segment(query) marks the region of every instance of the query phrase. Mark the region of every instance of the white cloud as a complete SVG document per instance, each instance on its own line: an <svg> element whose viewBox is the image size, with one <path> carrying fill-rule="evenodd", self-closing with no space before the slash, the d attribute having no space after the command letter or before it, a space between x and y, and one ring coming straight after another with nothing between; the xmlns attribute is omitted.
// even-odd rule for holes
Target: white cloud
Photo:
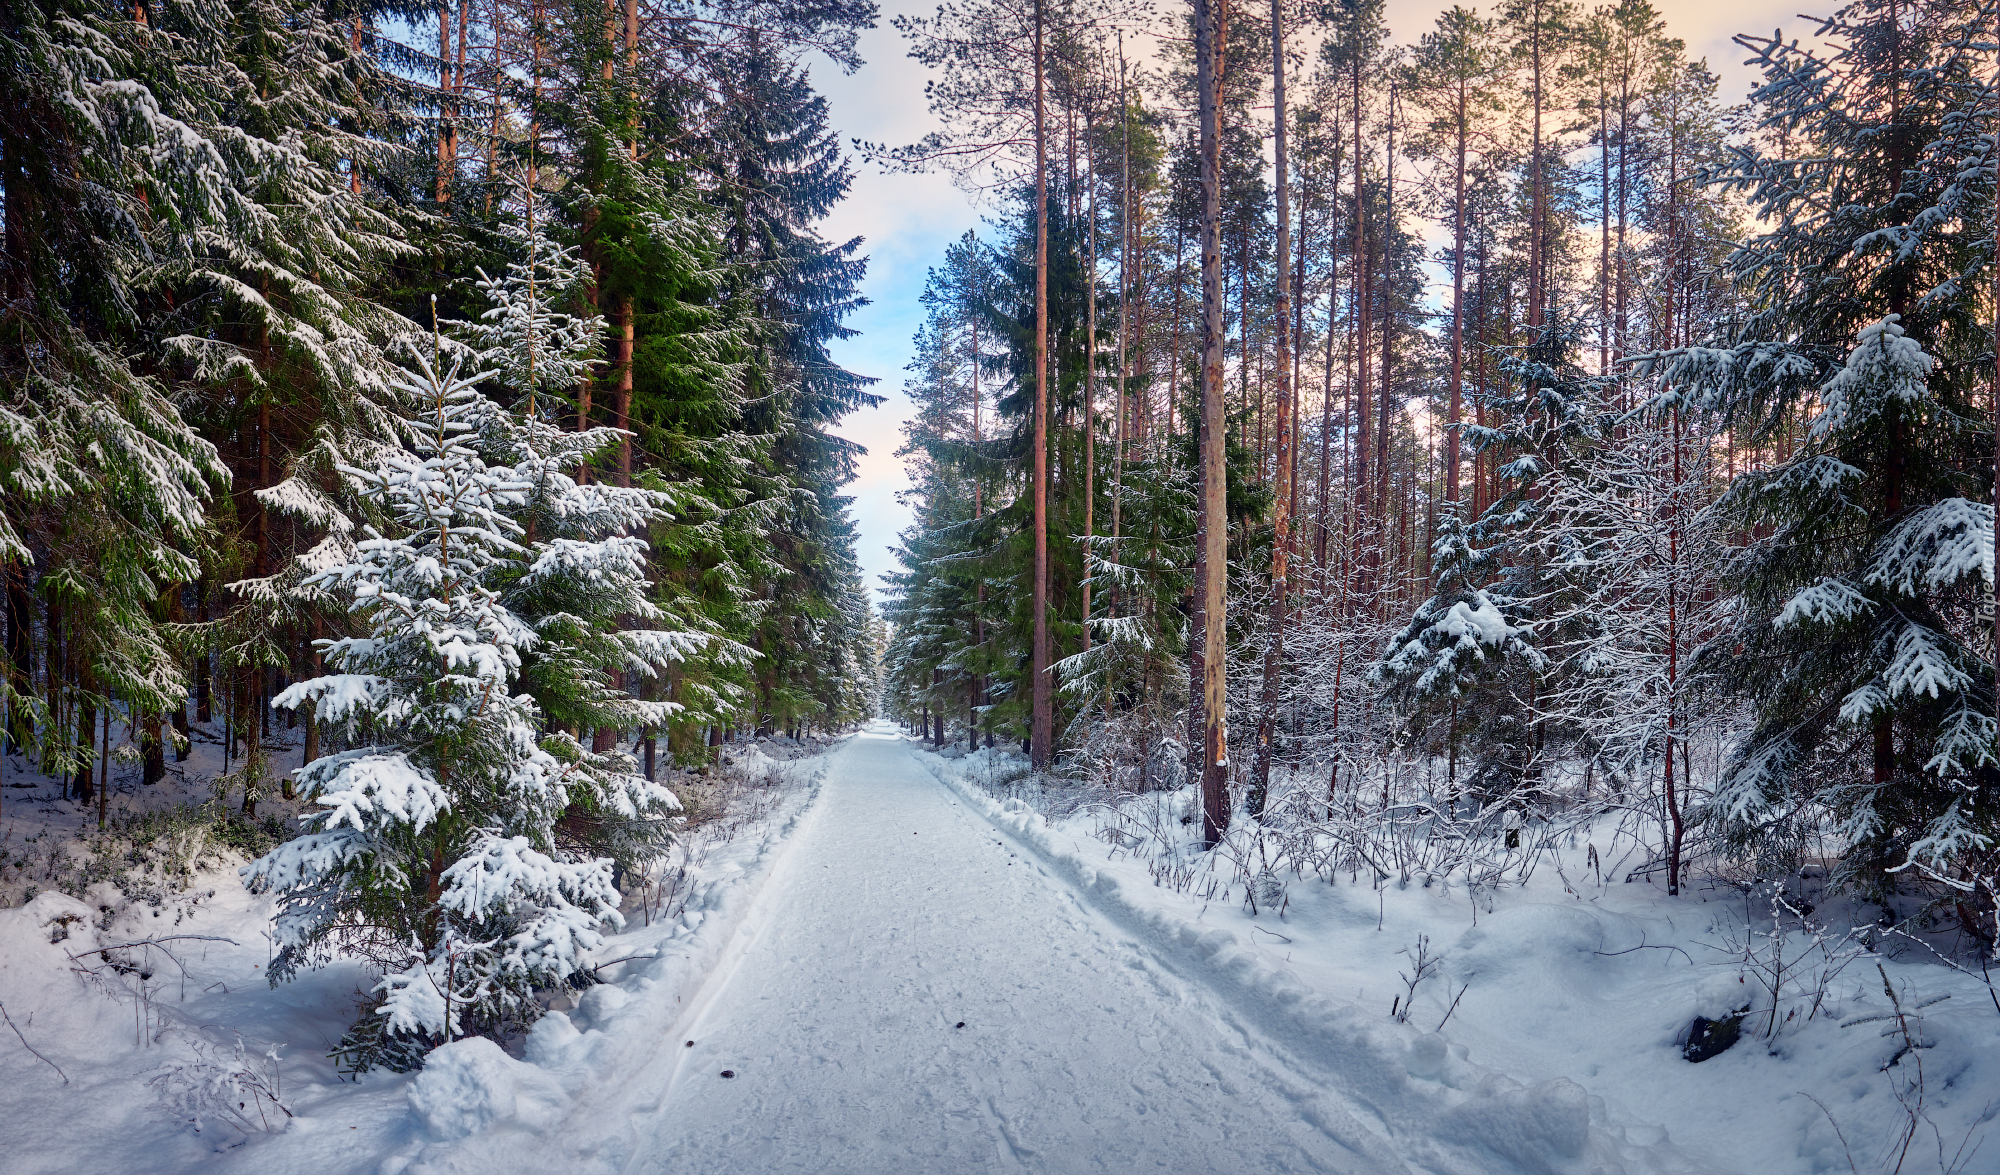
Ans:
<svg viewBox="0 0 2000 1175"><path fill-rule="evenodd" d="M863 291L872 302L848 320L859 336L833 345L834 358L850 369L881 381L873 390L889 398L881 407L852 414L837 431L869 449L848 492L854 496L859 535L858 554L870 588L881 598L880 575L898 567L888 549L911 517L894 496L909 485L895 452L911 407L901 392L904 370L912 357L911 339L922 319L921 297L928 268L940 261L947 245L980 222L981 212L943 175L883 175L877 167L858 161L851 194L820 227L830 240L863 236L870 265ZM896 12L928 13L932 6L919 0L891 0L879 28L863 34L861 47L868 64L849 77L822 62L814 77L829 103L832 123L849 149L854 139L898 145L914 141L939 126L924 107L924 68L906 57L902 39L886 22Z"/></svg>

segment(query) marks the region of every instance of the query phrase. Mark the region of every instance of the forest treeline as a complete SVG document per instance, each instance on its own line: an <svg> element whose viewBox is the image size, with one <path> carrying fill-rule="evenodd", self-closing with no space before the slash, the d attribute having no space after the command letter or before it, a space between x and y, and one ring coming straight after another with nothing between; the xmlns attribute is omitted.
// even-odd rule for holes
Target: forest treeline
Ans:
<svg viewBox="0 0 2000 1175"><path fill-rule="evenodd" d="M948 170L993 198L991 229L956 242L932 271L906 390L918 404L905 449L915 483L892 605L885 707L936 741L1019 739L1037 767L1126 791L1199 783L1202 839L1280 803L1308 825L1338 810L1493 828L1588 803L1640 816L1648 848L1637 870L1678 893L1689 860L1732 860L1766 876L1826 862L1867 895L1920 891L1990 944L1996 858L1994 584L1996 66L1992 6L1973 0L1862 0L1794 31L1736 38L1758 79L1738 102L1647 1L1505 0L1486 11L1455 5L1412 45L1390 41L1380 0L1143 8L1059 0L970 0L900 24L912 55L937 69L931 104L945 128L916 145L866 147L886 166Z"/></svg>
<svg viewBox="0 0 2000 1175"><path fill-rule="evenodd" d="M348 595L310 577L352 562L364 534L410 534L364 500L365 475L414 443L413 363L490 365L478 388L511 412L572 430L622 429L614 444L576 449L575 483L655 492L623 525L645 541L646 614L585 615L580 626L681 634L675 657L657 663L601 641L581 662L533 673L544 722L605 750L616 744L691 759L730 730L836 729L873 712L878 625L860 581L844 484L858 450L830 430L842 416L879 398L827 353L860 298L860 241L824 241L813 227L846 194L851 174L807 69L812 53L852 70L872 4L454 2L21 0L0 10L5 313L0 315L0 556L6 560L6 707L12 746L87 801L99 786L114 711L142 743L148 784L185 750L190 721L228 731L234 781L251 810L266 778L263 730L305 722L308 761L320 754L323 722L269 701L325 667L322 643L368 630ZM652 704L655 721L582 730L558 698L600 686ZM561 333L562 350L521 330Z"/></svg>

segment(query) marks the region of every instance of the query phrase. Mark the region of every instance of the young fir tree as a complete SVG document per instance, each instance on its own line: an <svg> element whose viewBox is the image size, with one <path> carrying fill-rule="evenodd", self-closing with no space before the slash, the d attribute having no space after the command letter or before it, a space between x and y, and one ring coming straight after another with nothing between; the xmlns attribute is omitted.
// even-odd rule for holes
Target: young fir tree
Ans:
<svg viewBox="0 0 2000 1175"><path fill-rule="evenodd" d="M1435 553L1440 591L1419 611L1377 671L1420 725L1448 716L1449 776L1455 778L1462 746L1481 761L1473 773L1475 792L1490 789L1494 764L1522 766L1555 758L1584 759L1623 793L1642 792L1659 813L1668 893L1679 893L1681 848L1689 822L1689 734L1697 721L1711 729L1726 707L1698 708L1693 701L1713 680L1689 671L1692 651L1717 630L1714 588L1722 540L1709 503L1716 462L1711 437L1689 426L1680 397L1668 392L1629 414L1616 409L1624 390L1616 379L1584 376L1567 358L1578 340L1558 322L1525 355L1502 362L1510 390L1484 400L1494 426L1469 430L1477 446L1511 458L1500 469L1508 490L1466 535L1451 515L1441 521ZM1490 661L1487 648L1520 639L1520 662ZM1474 601L1469 611L1453 616L1454 599ZM1481 618L1482 600L1496 604L1492 619Z"/></svg>
<svg viewBox="0 0 2000 1175"><path fill-rule="evenodd" d="M1491 424L1463 429L1475 454L1492 454L1504 492L1468 527L1450 510L1441 518L1433 550L1435 589L1371 670L1371 678L1391 691L1419 734L1442 718L1454 781L1460 741L1471 736L1477 764L1470 776L1472 791L1488 799L1533 783L1550 734L1536 696L1551 669L1568 665L1561 652L1595 636L1594 616L1584 604L1590 585L1578 572L1583 519L1565 508L1578 485L1590 480L1592 454L1605 435L1605 380L1587 377L1574 365L1575 338L1563 323L1537 331L1536 342L1502 361L1503 385L1481 398Z"/></svg>
<svg viewBox="0 0 2000 1175"><path fill-rule="evenodd" d="M1408 734L1436 747L1447 759L1445 802L1453 802L1464 790L1484 801L1511 792L1523 773L1523 744L1534 681L1548 661L1535 645L1532 621L1514 617L1479 584L1490 577L1500 551L1477 549L1453 507L1447 507L1439 519L1432 555L1435 589L1391 640L1381 659L1369 669L1369 681L1383 688L1408 721ZM1505 604L1519 605L1501 590ZM1466 756L1473 760L1468 770L1460 765Z"/></svg>
<svg viewBox="0 0 2000 1175"><path fill-rule="evenodd" d="M304 833L243 870L252 888L282 893L274 983L345 949L383 965L382 1000L352 1028L337 1052L350 1067L411 1068L439 1041L535 1018L534 990L568 979L618 916L612 857L637 862L668 840L675 796L634 771L629 755L586 751L573 730L660 725L676 707L637 699L607 683L607 665L648 674L707 645L707 636L674 630L621 631L621 619L660 620L646 598L646 543L628 532L664 518L663 493L574 482L578 463L618 443L614 429L568 434L538 416L540 379L580 368L597 346L597 322L554 315L541 289L564 290L579 277L573 254L551 247L529 223L526 261L484 287L496 303L483 332L501 371L515 374L522 412L513 416L477 391L491 372L421 359L400 389L409 399L404 449L383 452L375 468L345 470L389 525L357 543L355 558L308 581L348 596L364 634L322 643L332 672L286 689L276 705L312 704L320 720L344 725L363 745L319 758L298 772L306 795L317 804Z"/></svg>
<svg viewBox="0 0 2000 1175"><path fill-rule="evenodd" d="M502 230L521 255L500 278L481 273L477 287L492 305L465 332L512 401L512 411L486 415L476 448L489 464L514 468L533 488L513 516L544 553L538 573L507 579L502 601L536 628L538 639L523 661L522 682L552 730L585 731L651 728L683 709L677 701L638 702L639 682L703 655L751 656L748 650L711 631L685 625L648 598L648 543L637 536L676 524L676 502L689 496L687 487L622 486L576 481L575 472L621 443L624 435L611 427L567 432L554 419L566 396L602 357L603 316L571 314L589 271L574 247L560 245L548 232L548 213L531 185L520 183L520 220ZM632 673L631 689L610 686L616 673Z"/></svg>
<svg viewBox="0 0 2000 1175"><path fill-rule="evenodd" d="M1776 39L1744 38L1762 69L1760 146L1744 150L1716 179L1747 197L1754 215L1770 228L1738 248L1729 266L1753 313L1731 333L1656 359L1665 379L1782 458L1738 478L1723 503L1749 540L1733 567L1738 623L1704 652L1713 670L1735 680L1757 716L1706 813L1743 842L1795 839L1796 816L1823 804L1836 813L1848 876L1876 892L1907 866L1949 876L1992 842L1996 813L1991 638L1977 611L1992 595L1991 421L1986 413L1993 358L1987 291L1993 262L1991 92L1953 30L1976 27L1973 5L1861 0L1826 25L1834 55Z"/></svg>

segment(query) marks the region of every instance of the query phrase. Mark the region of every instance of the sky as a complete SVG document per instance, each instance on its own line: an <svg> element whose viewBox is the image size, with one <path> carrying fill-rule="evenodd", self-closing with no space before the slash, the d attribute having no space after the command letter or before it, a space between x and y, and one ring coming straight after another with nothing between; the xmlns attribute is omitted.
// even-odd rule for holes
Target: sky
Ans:
<svg viewBox="0 0 2000 1175"><path fill-rule="evenodd" d="M848 486L859 531L858 555L867 583L879 604L883 597L882 575L898 568L890 549L911 518L895 496L909 487L896 454L911 406L901 389L922 313L919 301L928 269L939 262L947 245L969 229L982 229L992 206L978 204L943 175L887 175L857 158L852 193L821 225L825 237L840 241L862 236L870 267L863 291L871 302L848 321L860 334L833 347L834 358L850 369L881 380L873 390L888 397L880 407L853 413L838 431L867 448L856 481ZM883 0L879 27L862 34L860 48L866 64L851 76L822 60L815 65L815 81L830 103L831 123L845 144L858 139L893 144L911 143L938 125L924 106L925 69L907 58L901 37L888 24L896 13L931 13L936 0ZM1796 13L1831 8L1792 0L1654 0L1670 30L1722 77L1724 99L1739 101L1753 78L1732 35L1783 28L1788 38L1812 31ZM1411 44L1430 26L1449 0L1389 0L1390 29L1397 43Z"/></svg>

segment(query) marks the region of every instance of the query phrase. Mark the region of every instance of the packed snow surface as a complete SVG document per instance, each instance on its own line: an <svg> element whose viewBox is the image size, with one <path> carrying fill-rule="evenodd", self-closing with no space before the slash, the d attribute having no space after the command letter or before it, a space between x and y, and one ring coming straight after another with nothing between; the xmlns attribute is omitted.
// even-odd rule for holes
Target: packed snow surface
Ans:
<svg viewBox="0 0 2000 1175"><path fill-rule="evenodd" d="M625 1121L621 1137L591 1164L578 1154L569 1169L720 1172L1193 1171L1375 1171L1395 1169L1379 1127L1246 1027L1201 986L1176 975L919 767L899 739L863 736L844 749L813 817L772 883L740 946L685 1028L682 1047L668 1050L607 1119Z"/></svg>

